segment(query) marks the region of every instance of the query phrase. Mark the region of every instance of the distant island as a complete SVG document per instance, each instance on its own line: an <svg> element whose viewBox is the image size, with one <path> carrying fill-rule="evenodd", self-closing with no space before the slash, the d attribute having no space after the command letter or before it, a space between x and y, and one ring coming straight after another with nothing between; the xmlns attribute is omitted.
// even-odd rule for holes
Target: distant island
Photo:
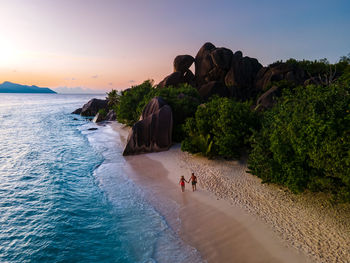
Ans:
<svg viewBox="0 0 350 263"><path fill-rule="evenodd" d="M6 81L1 84L0 85L0 93L58 93L48 88L44 88L38 87L34 85L31 86L18 84Z"/></svg>

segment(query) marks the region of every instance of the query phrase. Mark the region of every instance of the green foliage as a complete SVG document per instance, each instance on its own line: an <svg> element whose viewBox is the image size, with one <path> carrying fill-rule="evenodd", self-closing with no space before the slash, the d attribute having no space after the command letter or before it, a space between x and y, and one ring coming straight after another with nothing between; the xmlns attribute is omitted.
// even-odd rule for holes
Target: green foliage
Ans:
<svg viewBox="0 0 350 263"><path fill-rule="evenodd" d="M107 93L108 105L108 107L116 112L117 112L117 105L119 104L120 98L120 96L122 95L118 94L118 91L113 89L111 92Z"/></svg>
<svg viewBox="0 0 350 263"><path fill-rule="evenodd" d="M103 118L106 117L107 114L106 109L101 109L98 111L99 115L101 115Z"/></svg>
<svg viewBox="0 0 350 263"><path fill-rule="evenodd" d="M305 77L312 80L313 83L319 85L329 85L335 83L340 80L344 81L345 79L349 84L350 74L350 53L346 56L342 56L337 63L331 64L326 58L312 61L308 60L297 60L292 58L287 60L284 62L282 60L274 62L269 66L276 66L284 63L297 69L301 70L306 73Z"/></svg>
<svg viewBox="0 0 350 263"><path fill-rule="evenodd" d="M153 82L150 80L146 80L141 84L133 87L129 89L122 92L121 96L118 97L118 102L116 107L116 111L117 119L120 123L123 123L127 125L132 125L139 120L140 115L142 111L138 106L140 102L142 102L146 96L154 90L153 86Z"/></svg>
<svg viewBox="0 0 350 263"><path fill-rule="evenodd" d="M350 54L348 58L348 59L343 61L339 62L340 65L340 62L343 66L343 72L339 79L339 83L342 85L345 85L350 86Z"/></svg>
<svg viewBox="0 0 350 263"><path fill-rule="evenodd" d="M236 158L240 157L241 150L248 145L250 136L252 132L252 128L257 127L258 123L256 114L250 110L250 105L247 103L237 102L231 99L215 97L212 100L205 104L198 107L194 118L189 118L184 125L184 129L188 137L182 142L182 150L191 152L192 153L200 153L206 156L221 156L227 158Z"/></svg>
<svg viewBox="0 0 350 263"><path fill-rule="evenodd" d="M329 63L329 62L326 58L318 60L311 61L309 60L303 60L299 61L291 58L292 59L287 60L285 63L296 67L300 69L304 70L309 77L316 77L321 78L330 77L330 75L334 75L333 77L334 79L338 78L344 74L345 70L349 67L350 63L350 54L347 56L342 56L338 62L333 64Z"/></svg>
<svg viewBox="0 0 350 263"><path fill-rule="evenodd" d="M319 74L323 75L328 73L330 66L332 66L327 59L313 60L315 61L306 60L298 61L294 59L290 59L286 61L286 64L296 66L301 69L305 71L310 76L318 76Z"/></svg>
<svg viewBox="0 0 350 263"><path fill-rule="evenodd" d="M194 88L187 84L180 84L178 88L170 87L156 90L156 95L161 97L169 104L172 109L173 113L173 120L174 124L173 135L173 141L181 142L185 136L183 131L182 126L187 118L194 116L197 108L200 103L200 97L198 91Z"/></svg>
<svg viewBox="0 0 350 263"><path fill-rule="evenodd" d="M339 62L340 63L345 63L349 65L350 63L350 53L346 56L344 56L340 57Z"/></svg>
<svg viewBox="0 0 350 263"><path fill-rule="evenodd" d="M184 137L184 133L182 129L182 125L188 117L194 116L194 114L200 102L200 97L198 91L194 88L187 84L181 84L176 87L172 87L172 86L160 89L155 88L152 81L148 80L139 85L134 86L130 89L125 91L120 95L114 93L108 96L117 102L112 104L116 106L117 120L120 122L128 125L132 125L139 120L141 114L144 108L152 98L157 96L161 97L169 104L172 109L173 115L173 141L181 141Z"/></svg>
<svg viewBox="0 0 350 263"><path fill-rule="evenodd" d="M184 127L185 132L187 132L188 138L186 138L182 141L181 148L183 151L187 151L193 153L201 153L205 156L211 156L211 151L213 143L213 141L210 134L199 134L196 128L196 122L195 118L192 117L187 119L185 124Z"/></svg>
<svg viewBox="0 0 350 263"><path fill-rule="evenodd" d="M292 90L298 86L294 83L294 82L283 79L284 80L277 81L273 81L268 84L266 90L268 90L274 86L280 87L279 88L279 90L282 91L286 89L291 91Z"/></svg>
<svg viewBox="0 0 350 263"><path fill-rule="evenodd" d="M185 84L180 84L176 87L171 86L159 89L154 89L139 103L137 111L141 113L143 109L147 104L149 100L157 96L163 98L170 106L172 110L173 116L173 140L178 142L182 141L184 137L184 133L182 128L182 124L184 124L186 119L190 117L193 117L200 102L200 97L198 91L194 88L189 85L184 83Z"/></svg>
<svg viewBox="0 0 350 263"><path fill-rule="evenodd" d="M315 86L299 87L292 91L286 90L279 103L272 109L264 114L261 130L255 132L251 139L253 149L249 157L249 167L252 173L260 177L263 181L285 185L294 192L300 192L306 189L314 191L322 191L333 193L335 197L350 202L350 106L349 85L332 85L330 86Z"/></svg>

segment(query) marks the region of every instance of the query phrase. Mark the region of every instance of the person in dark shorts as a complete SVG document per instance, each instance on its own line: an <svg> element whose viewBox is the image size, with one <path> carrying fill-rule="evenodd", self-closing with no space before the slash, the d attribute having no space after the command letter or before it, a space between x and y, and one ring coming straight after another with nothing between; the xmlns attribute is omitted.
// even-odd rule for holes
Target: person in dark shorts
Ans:
<svg viewBox="0 0 350 263"><path fill-rule="evenodd" d="M191 180L192 184L191 182L192 186L192 190L195 191L196 190L197 178L194 174L193 171L191 177L189 180L189 183Z"/></svg>
<svg viewBox="0 0 350 263"><path fill-rule="evenodd" d="M184 177L185 176L181 176L179 183L181 187L182 192L186 191L185 190L185 182L190 183L187 181L186 180Z"/></svg>

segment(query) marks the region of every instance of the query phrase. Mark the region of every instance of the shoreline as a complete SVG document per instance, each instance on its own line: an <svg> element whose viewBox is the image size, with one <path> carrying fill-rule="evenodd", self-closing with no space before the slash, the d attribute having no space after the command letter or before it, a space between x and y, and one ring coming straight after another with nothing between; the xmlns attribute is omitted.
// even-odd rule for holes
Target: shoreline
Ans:
<svg viewBox="0 0 350 263"><path fill-rule="evenodd" d="M332 204L325 194L307 192L302 194L296 195L285 188L275 185L261 184L261 179L246 172L247 168L246 165L237 161L209 160L203 157L197 156L193 156L187 153L181 153L182 161L190 165L191 168L200 171L203 177L202 186L212 192L219 198L225 200L234 206L240 207L269 227L289 247L293 248L316 262L350 262L350 204ZM209 183L214 180L214 184Z"/></svg>
<svg viewBox="0 0 350 263"><path fill-rule="evenodd" d="M350 262L350 223L348 219L350 215L350 206L345 204L333 205L322 195L309 193L294 195L284 188L273 185L262 184L260 179L246 172L247 168L244 161L209 160L203 157L191 155L183 152L175 145L169 151L124 157L134 172L133 179L139 182L141 186L147 185L160 197L167 196L169 200L174 200L180 204L181 230L179 234L183 240L198 249L202 256L210 262L223 262L234 259L239 262ZM186 184L186 191L183 195L179 190L178 181L180 175L184 175L187 180L192 170L196 173L198 180L198 192L192 193L190 184ZM129 128L114 122L111 127L120 135L122 141L126 143ZM172 219L170 215L167 219L171 223ZM209 232L206 228L213 229Z"/></svg>
<svg viewBox="0 0 350 263"><path fill-rule="evenodd" d="M285 246L267 227L245 213L242 209L232 206L225 201L219 199L208 191L199 187L197 191L193 193L189 184L186 185L185 193L181 193L179 186L175 181L183 169L172 170L176 172L169 172L168 168L173 165L173 158L179 149L175 148L170 150L166 157L168 159L164 161L164 151L162 154L162 165L157 154L154 153L147 156L136 156L127 159L136 175L132 178L143 186L150 187L152 192L158 197L176 201L180 208L180 216L181 224L179 234L184 241L197 249L204 259L210 262L308 262L302 255L298 255ZM149 170L145 168L147 165L156 166L162 174L155 173L153 168ZM160 211L165 215L167 221L172 225L173 218L166 216L166 209ZM161 176L166 177L160 179Z"/></svg>
<svg viewBox="0 0 350 263"><path fill-rule="evenodd" d="M166 152L152 153L124 157L131 171L130 175L131 179L143 187L148 188L152 193L153 198L159 201L159 199L169 202L175 201L179 207L180 226L179 235L186 243L198 250L205 261L212 262L265 262L311 262L302 255L287 247L270 229L240 208L233 206L223 199L219 199L212 193L202 187L200 175L198 190L193 193L189 184L187 184L185 193L181 193L178 183L179 175L183 173L188 180L190 173L179 157L182 153L177 145ZM159 205L159 202L152 202L157 205L156 209L162 213L170 226L176 229L179 223L171 212L166 208L167 204ZM112 123L112 127L120 135L121 141L125 143L129 129L118 123Z"/></svg>

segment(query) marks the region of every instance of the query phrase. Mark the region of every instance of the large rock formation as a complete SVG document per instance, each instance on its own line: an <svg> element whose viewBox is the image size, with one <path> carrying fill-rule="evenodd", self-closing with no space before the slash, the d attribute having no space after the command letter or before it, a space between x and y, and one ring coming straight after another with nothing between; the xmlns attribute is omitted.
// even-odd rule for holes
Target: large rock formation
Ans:
<svg viewBox="0 0 350 263"><path fill-rule="evenodd" d="M255 100L260 95L256 103L255 110L262 110L270 108L276 103L276 98L281 96L282 89L288 87L290 82L297 84L316 82L317 78L312 78L305 82L306 78L304 71L297 67L297 63L293 64L289 63L275 63L267 67L262 66L257 59L244 56L241 51L233 52L229 49L222 47L216 47L211 43L208 42L203 45L194 58L189 55L182 55L176 56L173 62L173 66L174 72L165 77L157 86L157 88L163 88L169 86L177 87L182 83L187 83L196 88L204 101L215 95L223 97L233 97L240 101ZM172 135L173 119L172 110L168 104L160 97L155 97L148 104L143 111L139 121L133 126L129 136L127 144L122 154L127 155L167 150L172 145ZM108 105L107 100L92 99L81 108L73 112L85 116L95 116L95 121L116 120L115 111L108 111ZM198 105L200 102L181 93L178 96L179 99L194 100L193 105ZM280 83L278 86L273 83L282 80L289 81L285 87ZM101 116L98 112L101 108L108 112L107 116ZM194 75L190 68L194 61L195 65L195 70ZM187 105L192 105L191 101ZM195 111L196 106L193 106Z"/></svg>
<svg viewBox="0 0 350 263"><path fill-rule="evenodd" d="M202 96L203 93L205 99L208 97L206 92L200 90L208 90L209 85L213 87L213 82L216 82L215 87L219 87L219 83L221 83L221 87L226 87L226 89L220 89L220 92L210 92L211 95L216 94L223 96L233 96L240 100L246 100L252 97L256 96L257 92L255 87L256 77L258 72L262 66L255 58L243 57L241 50L234 53L229 49L225 48L216 48L212 43L205 43L198 52L195 59L195 66L196 85Z"/></svg>
<svg viewBox="0 0 350 263"><path fill-rule="evenodd" d="M92 99L85 104L84 104L82 108L79 108L72 112L72 114L79 114L83 116L95 116L98 112L101 109L105 109L107 112L108 108L108 100L104 100L93 98L95 99Z"/></svg>
<svg viewBox="0 0 350 263"><path fill-rule="evenodd" d="M233 52L229 49L225 48L215 48L211 53L211 57L215 67L219 68L223 70L227 70L229 69L231 65L231 61L233 56Z"/></svg>
<svg viewBox="0 0 350 263"><path fill-rule="evenodd" d="M306 79L305 72L295 65L284 63L276 63L264 68L257 59L244 56L241 51L233 52L229 49L222 47L216 47L212 43L206 42L199 50L195 57L188 55L180 55L175 58L173 63L174 67L174 72L166 77L158 84L158 88L162 88L171 85L175 87L182 83L187 83L196 88L204 100L213 95L225 96L233 97L240 101L255 100L259 94L265 93L274 81L286 80L295 84L302 84ZM195 64L195 75L189 69L194 60Z"/></svg>
<svg viewBox="0 0 350 263"><path fill-rule="evenodd" d="M233 55L230 69L227 73L225 77L225 85L229 88L231 96L232 96L240 100L245 100L253 98L257 95L259 91L256 87L255 83L256 81L257 75L262 66L257 59L248 57L243 57L241 52L239 51Z"/></svg>
<svg viewBox="0 0 350 263"><path fill-rule="evenodd" d="M272 82L284 80L298 84L303 84L306 79L306 75L304 71L299 68L295 66L284 63L276 63L278 64L273 64L267 67L262 67L258 73L256 84L257 89L264 91L268 89L270 83Z"/></svg>
<svg viewBox="0 0 350 263"><path fill-rule="evenodd" d="M170 107L163 99L159 97L155 97L148 103L143 111L139 121L135 123L128 137L128 141L123 153L123 155L130 155L143 153L150 152L156 152L161 151L168 150L172 143L172 130L173 122L172 111Z"/></svg>

